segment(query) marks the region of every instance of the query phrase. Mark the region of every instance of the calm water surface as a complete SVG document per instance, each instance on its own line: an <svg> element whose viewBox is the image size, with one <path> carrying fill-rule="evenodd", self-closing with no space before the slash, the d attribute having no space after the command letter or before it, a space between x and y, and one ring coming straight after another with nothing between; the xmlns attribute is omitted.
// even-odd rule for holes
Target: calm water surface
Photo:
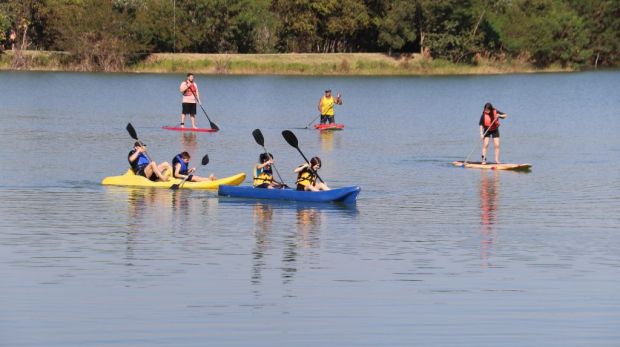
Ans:
<svg viewBox="0 0 620 347"><path fill-rule="evenodd" d="M222 129L213 135L162 131L161 126L179 124L181 104L178 88L185 75L0 72L0 148L0 219L0 346L620 346L620 326L620 71L562 74L437 77L358 77L196 76L207 113ZM259 127L286 183L294 183L293 169L302 163L301 155L281 138L281 130L293 129L304 154L323 158L322 177L333 187L360 185L363 191L355 205L290 203L219 198L216 192L101 186L101 179L127 171L126 155L134 143L124 128L131 121L155 161L169 161L182 149L192 153L194 165L208 152L211 162L199 172L223 177L242 172L249 174L261 151L250 133ZM478 119L486 101L509 115L501 124L501 161L534 164L531 172L497 172L453 167L451 162L464 159L478 142ZM326 87L343 94L344 105L336 108L336 119L347 126L343 132L325 133L303 129L315 116L319 99ZM197 125L208 128L206 116L197 114ZM479 147L471 159L480 160Z"/></svg>

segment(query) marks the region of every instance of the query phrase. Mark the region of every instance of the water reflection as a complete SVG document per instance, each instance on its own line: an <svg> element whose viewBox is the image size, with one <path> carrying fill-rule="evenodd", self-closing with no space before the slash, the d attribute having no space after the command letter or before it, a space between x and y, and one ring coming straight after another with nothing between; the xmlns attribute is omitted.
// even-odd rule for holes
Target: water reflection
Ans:
<svg viewBox="0 0 620 347"><path fill-rule="evenodd" d="M499 194L499 176L500 172L496 170L480 170L482 175L480 183L480 201L481 227L481 243L480 248L483 265L493 267L488 260L492 255L495 243L496 235L496 223Z"/></svg>
<svg viewBox="0 0 620 347"><path fill-rule="evenodd" d="M340 149L340 134L335 135L341 131L317 131L319 134L319 140L321 144L322 149L327 151L331 151L335 149Z"/></svg>
<svg viewBox="0 0 620 347"><path fill-rule="evenodd" d="M181 133L181 148L185 151L192 153L193 153L197 146L196 135L196 133L192 131L180 131Z"/></svg>

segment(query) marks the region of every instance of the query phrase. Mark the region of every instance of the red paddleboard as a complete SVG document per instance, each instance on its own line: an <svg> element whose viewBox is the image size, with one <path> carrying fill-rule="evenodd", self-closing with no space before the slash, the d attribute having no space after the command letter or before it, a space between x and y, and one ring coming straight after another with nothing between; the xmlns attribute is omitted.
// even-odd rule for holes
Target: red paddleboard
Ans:
<svg viewBox="0 0 620 347"><path fill-rule="evenodd" d="M204 129L200 128L196 129L192 128L186 128L176 127L164 126L163 129L168 130L183 131L202 132L214 132L218 131L214 129Z"/></svg>
<svg viewBox="0 0 620 347"><path fill-rule="evenodd" d="M343 130L344 126L345 125L337 124L317 124L319 125L315 125L315 128L319 130Z"/></svg>

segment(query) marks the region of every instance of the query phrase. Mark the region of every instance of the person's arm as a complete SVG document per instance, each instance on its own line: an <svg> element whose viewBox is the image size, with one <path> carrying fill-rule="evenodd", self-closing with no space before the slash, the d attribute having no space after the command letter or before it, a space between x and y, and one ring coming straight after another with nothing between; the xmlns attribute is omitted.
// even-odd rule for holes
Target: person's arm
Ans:
<svg viewBox="0 0 620 347"><path fill-rule="evenodd" d="M181 93L185 93L185 92L189 87L190 83L189 85L188 81L184 81L184 83L182 83L180 87L180 91Z"/></svg>
<svg viewBox="0 0 620 347"><path fill-rule="evenodd" d="M180 163L177 163L174 168L174 176L175 178L179 178L183 179L184 178L182 174L181 176L179 172L180 171L181 165Z"/></svg>
<svg viewBox="0 0 620 347"><path fill-rule="evenodd" d="M196 89L195 96L196 94L197 101L199 105L201 105L201 101L199 91L197 86L194 82L194 85Z"/></svg>
<svg viewBox="0 0 620 347"><path fill-rule="evenodd" d="M318 110L319 110L321 114L323 114L323 110L322 106L323 102L323 98L321 98L318 106Z"/></svg>
<svg viewBox="0 0 620 347"><path fill-rule="evenodd" d="M141 147L132 154L128 157L129 162L131 163L135 162L138 158L139 154L143 152L144 151L142 147Z"/></svg>
<svg viewBox="0 0 620 347"><path fill-rule="evenodd" d="M336 102L338 105L342 105L342 102L340 93L338 93L337 96Z"/></svg>
<svg viewBox="0 0 620 347"><path fill-rule="evenodd" d="M498 110L496 110L497 114L497 117L502 118L506 118L507 116L508 115Z"/></svg>
<svg viewBox="0 0 620 347"><path fill-rule="evenodd" d="M304 170L304 169L309 167L309 166L307 163L300 166L294 170L295 173L299 173Z"/></svg>

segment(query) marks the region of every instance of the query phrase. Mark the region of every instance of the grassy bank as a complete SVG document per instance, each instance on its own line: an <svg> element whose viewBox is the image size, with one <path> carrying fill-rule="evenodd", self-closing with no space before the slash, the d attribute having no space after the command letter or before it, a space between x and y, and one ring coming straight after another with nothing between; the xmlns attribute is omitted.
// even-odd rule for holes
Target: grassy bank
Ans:
<svg viewBox="0 0 620 347"><path fill-rule="evenodd" d="M136 64L126 66L124 72L163 73L184 73L189 71L202 74L276 74L299 75L440 75L467 74L494 74L560 71L572 71L559 67L551 67L543 70L535 68L526 61L508 58L500 61L481 58L477 59L475 65L465 64L455 64L442 60L435 60L417 55L408 55L390 56L379 53L300 54L299 54L153 54ZM80 70L71 64L65 52L24 51L23 56L28 70L74 71ZM11 70L12 51L0 55L0 70Z"/></svg>

